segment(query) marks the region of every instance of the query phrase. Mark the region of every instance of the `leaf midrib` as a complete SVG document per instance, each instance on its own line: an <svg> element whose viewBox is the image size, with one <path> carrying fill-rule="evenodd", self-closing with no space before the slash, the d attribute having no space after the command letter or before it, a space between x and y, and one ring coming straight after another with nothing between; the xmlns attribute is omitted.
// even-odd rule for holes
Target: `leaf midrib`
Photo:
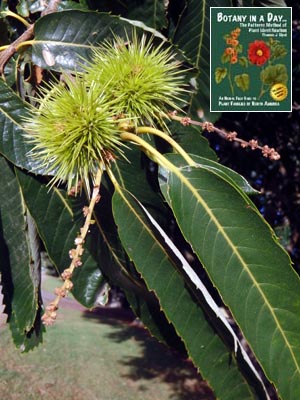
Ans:
<svg viewBox="0 0 300 400"><path fill-rule="evenodd" d="M54 192L60 200L64 206L65 208L72 218L74 217L74 213L69 204L60 191L60 190L55 187L53 187L53 190Z"/></svg>
<svg viewBox="0 0 300 400"><path fill-rule="evenodd" d="M59 46L69 46L81 48L92 48L96 46L85 44L81 44L74 42L59 41L55 41L48 39L50 40L34 40L34 43L33 41L32 46L39 44L43 45L43 44Z"/></svg>
<svg viewBox="0 0 300 400"><path fill-rule="evenodd" d="M290 344L272 307L264 293L257 282L254 276L248 267L245 261L238 251L236 247L219 222L217 218L211 210L208 205L205 201L200 195L198 191L192 186L187 178L179 171L175 173L181 182L190 190L192 194L202 206L205 210L215 225L218 231L220 231L226 241L231 249L238 259L245 270L265 302L277 326L290 353L296 368L295 374L297 371L300 375L300 368L298 364L297 360Z"/></svg>
<svg viewBox="0 0 300 400"><path fill-rule="evenodd" d="M2 107L2 103L0 103L0 110L3 115L14 125L15 125L21 129L23 130L23 128L21 124L16 119L12 118L10 114L8 114L7 110L6 112L3 106Z"/></svg>

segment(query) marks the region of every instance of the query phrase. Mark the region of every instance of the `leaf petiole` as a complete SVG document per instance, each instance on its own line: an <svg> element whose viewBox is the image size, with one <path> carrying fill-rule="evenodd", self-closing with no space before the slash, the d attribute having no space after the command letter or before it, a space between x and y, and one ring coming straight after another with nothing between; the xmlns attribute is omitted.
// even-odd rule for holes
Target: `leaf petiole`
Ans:
<svg viewBox="0 0 300 400"><path fill-rule="evenodd" d="M136 134L140 134L147 133L155 135L160 137L170 144L174 150L184 158L190 166L195 166L196 164L192 159L178 143L167 134L166 133L154 128L150 127L137 127L135 131Z"/></svg>
<svg viewBox="0 0 300 400"><path fill-rule="evenodd" d="M179 177L181 180L186 181L186 179L181 173L178 168L165 157L157 150L143 139L132 133L128 132L121 132L120 136L122 140L129 141L135 143L141 147L147 156L148 155L154 161L162 167L170 171ZM193 164L190 166L196 166L196 164L193 160Z"/></svg>

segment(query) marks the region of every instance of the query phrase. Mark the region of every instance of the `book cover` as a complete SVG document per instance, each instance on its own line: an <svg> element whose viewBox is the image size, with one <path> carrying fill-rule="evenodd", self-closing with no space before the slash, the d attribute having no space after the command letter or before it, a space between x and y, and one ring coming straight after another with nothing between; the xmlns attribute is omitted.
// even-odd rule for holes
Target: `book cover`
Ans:
<svg viewBox="0 0 300 400"><path fill-rule="evenodd" d="M291 85L292 78L291 73L292 64L291 59L291 33L292 13L290 7L243 7L229 8L211 7L210 12L211 23L210 36L210 79L211 85L210 90L211 100L210 111L228 111L235 112L244 111L283 112L292 110Z"/></svg>

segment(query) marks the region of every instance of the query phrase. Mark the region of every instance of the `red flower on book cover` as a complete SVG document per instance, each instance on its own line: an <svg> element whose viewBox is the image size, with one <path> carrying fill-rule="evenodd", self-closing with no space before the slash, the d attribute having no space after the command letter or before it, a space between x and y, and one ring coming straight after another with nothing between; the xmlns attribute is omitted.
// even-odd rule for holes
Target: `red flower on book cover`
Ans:
<svg viewBox="0 0 300 400"><path fill-rule="evenodd" d="M271 56L271 52L270 48L264 41L260 40L255 40L255 41L249 44L248 53L248 58L251 63L260 66L264 64L269 60Z"/></svg>

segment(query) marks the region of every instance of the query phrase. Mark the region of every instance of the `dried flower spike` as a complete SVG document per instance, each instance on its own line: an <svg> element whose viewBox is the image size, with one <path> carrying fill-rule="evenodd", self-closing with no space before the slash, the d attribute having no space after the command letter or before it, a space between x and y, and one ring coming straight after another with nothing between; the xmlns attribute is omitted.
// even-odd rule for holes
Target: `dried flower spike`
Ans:
<svg viewBox="0 0 300 400"><path fill-rule="evenodd" d="M84 206L82 210L83 212L84 217L86 217L89 213L90 211L88 206Z"/></svg>
<svg viewBox="0 0 300 400"><path fill-rule="evenodd" d="M237 137L237 132L233 131L235 132L231 132L227 134L226 139L229 141L234 141Z"/></svg>
<svg viewBox="0 0 300 400"><path fill-rule="evenodd" d="M61 288L57 287L57 289L56 287L54 291L55 295L56 295L60 297L66 297L67 293L66 288L65 290L62 286Z"/></svg>
<svg viewBox="0 0 300 400"><path fill-rule="evenodd" d="M74 242L76 245L80 245L84 244L84 239L82 237L78 236L78 238L77 236Z"/></svg>
<svg viewBox="0 0 300 400"><path fill-rule="evenodd" d="M258 148L258 141L253 139L251 139L248 143L252 150L254 150Z"/></svg>
<svg viewBox="0 0 300 400"><path fill-rule="evenodd" d="M72 260L69 267L64 270L61 276L64 281L61 287L56 288L54 292L56 296L56 299L46 307L46 311L42 318L43 324L48 325L52 325L56 318L56 311L61 298L67 296L68 292L73 289L74 284L71 280L75 268L76 268L82 265L81 257L84 251L83 246L86 236L89 231L89 227L91 223L91 216L93 212L97 199L99 195L100 186L103 170L102 166L100 166L94 179L94 185L91 196L90 200L89 205L84 208L86 212L84 225L80 229L80 235L75 240L76 244L76 248L69 251L69 255Z"/></svg>
<svg viewBox="0 0 300 400"><path fill-rule="evenodd" d="M65 280L70 279L72 277L72 273L73 274L71 269L70 268L66 268L68 269L65 269L61 275L62 279Z"/></svg>
<svg viewBox="0 0 300 400"><path fill-rule="evenodd" d="M45 313L41 318L42 321L44 325L49 326L53 325L57 317L57 313L54 311L48 311L48 309Z"/></svg>
<svg viewBox="0 0 300 400"><path fill-rule="evenodd" d="M266 145L264 146L260 146L257 140L253 139L246 141L242 139L237 137L237 132L234 131L229 133L215 126L210 122L207 121L203 122L193 120L189 118L177 116L177 112L170 112L169 115L172 120L178 121L184 125L187 120L189 124L202 127L202 129L208 132L215 132L221 137L229 141L238 143L242 148L246 148L250 147L252 151L258 149L262 151L263 156L270 159L276 161L280 159L280 153L276 152L274 148L270 148Z"/></svg>
<svg viewBox="0 0 300 400"><path fill-rule="evenodd" d="M47 311L52 312L56 311L58 308L58 306L53 302L49 304L46 308Z"/></svg>
<svg viewBox="0 0 300 400"><path fill-rule="evenodd" d="M189 126L191 122L191 118L187 117L183 117L181 120L181 124L184 126Z"/></svg>
<svg viewBox="0 0 300 400"><path fill-rule="evenodd" d="M82 264L82 262L80 258L77 258L73 260L73 263L76 268L80 267Z"/></svg>
<svg viewBox="0 0 300 400"><path fill-rule="evenodd" d="M73 290L72 289L74 285L71 281L70 279L66 279L65 281L65 285L64 286L67 291Z"/></svg>

